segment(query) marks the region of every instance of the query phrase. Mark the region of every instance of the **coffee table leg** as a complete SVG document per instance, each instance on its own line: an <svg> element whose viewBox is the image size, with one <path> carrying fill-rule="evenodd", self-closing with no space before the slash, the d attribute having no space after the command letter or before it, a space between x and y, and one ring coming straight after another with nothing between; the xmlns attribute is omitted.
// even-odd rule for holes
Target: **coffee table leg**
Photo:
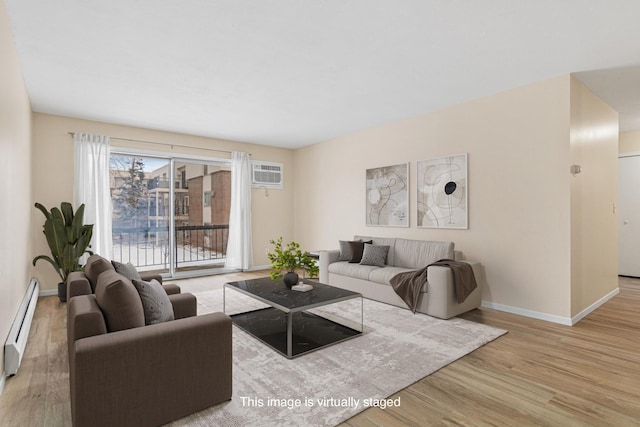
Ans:
<svg viewBox="0 0 640 427"><path fill-rule="evenodd" d="M362 296L360 297L361 303L361 333L364 333L364 319L363 298Z"/></svg>
<svg viewBox="0 0 640 427"><path fill-rule="evenodd" d="M289 312L287 316L287 354L290 359L292 356L292 312Z"/></svg>

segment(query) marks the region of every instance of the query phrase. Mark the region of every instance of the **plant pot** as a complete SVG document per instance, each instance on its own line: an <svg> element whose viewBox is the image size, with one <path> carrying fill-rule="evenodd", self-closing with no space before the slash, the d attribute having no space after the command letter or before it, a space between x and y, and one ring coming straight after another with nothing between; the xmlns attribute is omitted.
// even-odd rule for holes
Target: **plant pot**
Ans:
<svg viewBox="0 0 640 427"><path fill-rule="evenodd" d="M58 295L60 302L66 302L67 298L67 288L66 283L62 282L60 283L58 283Z"/></svg>
<svg viewBox="0 0 640 427"><path fill-rule="evenodd" d="M299 277L297 273L293 272L288 272L283 276L283 280L287 287L290 288L298 283L298 281Z"/></svg>

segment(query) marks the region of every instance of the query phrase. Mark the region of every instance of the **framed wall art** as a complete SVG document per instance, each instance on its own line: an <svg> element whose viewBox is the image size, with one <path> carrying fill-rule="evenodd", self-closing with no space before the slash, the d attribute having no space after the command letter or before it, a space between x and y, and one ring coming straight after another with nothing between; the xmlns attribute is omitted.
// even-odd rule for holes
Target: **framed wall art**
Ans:
<svg viewBox="0 0 640 427"><path fill-rule="evenodd" d="M468 189L467 166L467 153L457 155L426 160L417 162L417 227L435 228L468 229Z"/></svg>
<svg viewBox="0 0 640 427"><path fill-rule="evenodd" d="M409 163L395 165L370 169L366 169L366 225L371 226L409 227Z"/></svg>

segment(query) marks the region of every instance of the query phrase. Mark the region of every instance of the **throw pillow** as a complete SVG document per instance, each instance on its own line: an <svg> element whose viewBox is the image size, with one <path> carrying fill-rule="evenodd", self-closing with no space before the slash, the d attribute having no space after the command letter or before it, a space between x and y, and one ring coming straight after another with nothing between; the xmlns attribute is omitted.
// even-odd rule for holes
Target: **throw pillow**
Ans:
<svg viewBox="0 0 640 427"><path fill-rule="evenodd" d="M130 262L125 264L115 261L111 261L117 273L121 274L130 280L142 280L141 276L137 271L135 267Z"/></svg>
<svg viewBox="0 0 640 427"><path fill-rule="evenodd" d="M385 267L386 263L387 254L390 246L380 246L369 244L365 244L363 253L362 258L360 262L361 265L369 265L374 266Z"/></svg>
<svg viewBox="0 0 640 427"><path fill-rule="evenodd" d="M167 321L174 320L174 314L172 305L167 294L160 283L154 279L149 282L134 279L132 282L139 294L141 299L144 311L145 325L150 325Z"/></svg>
<svg viewBox="0 0 640 427"><path fill-rule="evenodd" d="M104 272L98 277L95 293L97 303L104 315L109 332L145 326L144 312L140 297L133 284L129 280L112 269Z"/></svg>
<svg viewBox="0 0 640 427"><path fill-rule="evenodd" d="M362 241L350 241L349 244L351 251L352 255L350 263L360 263L363 254L364 248L365 243L372 244L372 240L364 242Z"/></svg>
<svg viewBox="0 0 640 427"><path fill-rule="evenodd" d="M340 254L338 258L338 261L351 261L352 257L352 252L350 246L350 241L345 241L339 240L340 250Z"/></svg>
<svg viewBox="0 0 640 427"><path fill-rule="evenodd" d="M113 266L110 261L100 255L94 254L88 258L84 268L85 274L90 283L93 292L95 293L99 275L105 271L110 270L114 271L115 270Z"/></svg>

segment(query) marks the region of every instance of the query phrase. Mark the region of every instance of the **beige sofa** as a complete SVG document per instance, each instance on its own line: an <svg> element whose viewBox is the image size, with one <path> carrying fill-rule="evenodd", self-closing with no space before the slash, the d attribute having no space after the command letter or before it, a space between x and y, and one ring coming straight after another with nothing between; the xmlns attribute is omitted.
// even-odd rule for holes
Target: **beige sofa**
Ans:
<svg viewBox="0 0 640 427"><path fill-rule="evenodd" d="M423 241L397 238L384 238L364 236L355 236L353 240L372 241L374 245L389 246L386 265L382 267L338 261L340 250L319 251L319 281L328 284L361 293L364 297L408 309L407 305L394 291L390 284L390 279L398 273L417 270L441 259L451 259L462 260L462 254L454 251L454 242ZM466 261L472 266L478 286L460 305L457 301L454 288L452 272L448 267L432 266L428 268L428 282L422 290L418 305L417 311L435 317L447 319L479 307L481 303L482 285L482 276L479 263Z"/></svg>

